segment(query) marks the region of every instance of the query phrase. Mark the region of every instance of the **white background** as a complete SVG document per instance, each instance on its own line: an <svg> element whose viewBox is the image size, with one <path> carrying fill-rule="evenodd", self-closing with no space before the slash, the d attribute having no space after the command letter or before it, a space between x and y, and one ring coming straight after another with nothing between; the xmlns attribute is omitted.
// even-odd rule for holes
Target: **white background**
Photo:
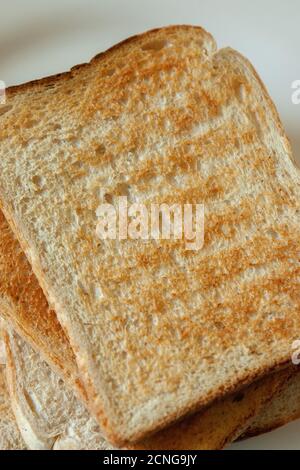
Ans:
<svg viewBox="0 0 300 470"><path fill-rule="evenodd" d="M86 62L99 52L127 37L151 28L171 24L196 24L202 26L213 34L218 43L219 47L230 46L245 54L254 64L270 92L278 108L285 127L291 140L295 155L300 163L300 105L291 104L292 82L300 79L300 0L148 0L0 0L0 80L4 80L8 86L63 71L78 63ZM274 432L233 446L235 448L270 448L277 449L300 448L300 422L296 422Z"/></svg>

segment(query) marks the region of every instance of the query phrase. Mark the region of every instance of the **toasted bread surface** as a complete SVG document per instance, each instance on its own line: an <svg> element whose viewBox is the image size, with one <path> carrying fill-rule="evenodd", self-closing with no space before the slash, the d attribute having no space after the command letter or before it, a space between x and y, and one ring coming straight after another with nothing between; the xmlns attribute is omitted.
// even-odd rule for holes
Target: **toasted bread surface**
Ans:
<svg viewBox="0 0 300 470"><path fill-rule="evenodd" d="M8 103L0 118L0 191L4 213L18 237L40 283L69 338L95 415L111 440L119 445L136 440L208 404L218 397L275 369L289 360L291 343L300 333L299 303L299 173L293 163L290 147L273 104L249 62L230 48L217 52L212 37L199 28L173 27L150 32L123 43L86 65L62 77L8 90ZM99 240L96 235L97 208L108 196L113 203L119 195L126 195L132 203L205 203L206 216L204 249L197 251L186 251L184 240Z"/></svg>

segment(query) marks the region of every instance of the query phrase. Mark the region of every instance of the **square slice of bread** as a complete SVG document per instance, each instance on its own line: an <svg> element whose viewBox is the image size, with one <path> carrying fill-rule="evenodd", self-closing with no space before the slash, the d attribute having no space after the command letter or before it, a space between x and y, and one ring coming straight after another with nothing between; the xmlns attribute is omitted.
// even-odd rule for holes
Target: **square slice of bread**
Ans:
<svg viewBox="0 0 300 470"><path fill-rule="evenodd" d="M7 344L10 360L8 368L11 393L14 409L26 443L30 449L75 447L86 448L101 446L109 449L109 444L100 433L90 433L90 427L95 428L95 422L91 420L83 405L74 400L74 394L60 385L59 377L63 379L66 385L73 388L86 405L86 397L82 390L73 353L67 338L57 320L55 312L49 308L47 301L27 260L3 215L0 210L0 268L2 275L0 279L0 311L6 322L26 340L22 339L15 333L11 333ZM213 404L205 410L167 429L157 433L143 442L137 444L132 448L153 449L221 449L246 428L248 423L281 388L286 378L285 374L280 372L274 377L266 377L258 384L253 384L244 391ZM40 422L42 416L26 403L24 391L42 394L40 401L44 398L51 396L56 398L52 400L48 408L46 422ZM76 437L63 426L59 427L56 418L62 408L68 410L69 403L73 404L69 417L65 424L69 430L77 429ZM50 371L49 365L58 375ZM66 400L66 406L59 403ZM59 439L53 438L59 434ZM58 427L61 431L56 434ZM30 344L35 352L26 343ZM29 388L34 385L34 390ZM45 364L42 358L49 364Z"/></svg>
<svg viewBox="0 0 300 470"><path fill-rule="evenodd" d="M17 235L39 281L70 341L94 414L110 440L119 446L137 440L208 404L217 398L289 362L292 341L300 336L299 291L300 177L292 159L290 147L273 104L251 64L238 53L229 49L217 50L213 38L199 27L175 26L152 31L130 39L100 55L87 65L75 68L69 73L7 90L7 103L0 111L0 195L5 216ZM100 240L96 233L98 205L108 200L114 205L121 194L127 196L130 203L205 204L205 246L199 251L186 250L185 240Z"/></svg>

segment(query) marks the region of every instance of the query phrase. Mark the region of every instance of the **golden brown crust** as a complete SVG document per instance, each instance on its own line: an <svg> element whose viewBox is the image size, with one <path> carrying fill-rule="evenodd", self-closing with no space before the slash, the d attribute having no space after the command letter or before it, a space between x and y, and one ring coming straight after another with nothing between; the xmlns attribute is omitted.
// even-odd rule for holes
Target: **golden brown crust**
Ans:
<svg viewBox="0 0 300 470"><path fill-rule="evenodd" d="M74 71L77 72L92 65L93 63L103 59L111 53L119 49L124 46L139 40L149 38L154 34L162 30L175 31L179 29L188 29L186 30L194 29L199 31L210 37L213 41L213 37L203 28L199 26L183 25L171 25L167 27L157 28L152 29L143 33L132 36L114 45L105 51L102 52L93 57L90 62L76 65L74 66L68 71L31 81L18 85L11 86L6 89L7 96L12 96L22 91L26 91L32 87L52 84L58 81L67 79L71 77Z"/></svg>

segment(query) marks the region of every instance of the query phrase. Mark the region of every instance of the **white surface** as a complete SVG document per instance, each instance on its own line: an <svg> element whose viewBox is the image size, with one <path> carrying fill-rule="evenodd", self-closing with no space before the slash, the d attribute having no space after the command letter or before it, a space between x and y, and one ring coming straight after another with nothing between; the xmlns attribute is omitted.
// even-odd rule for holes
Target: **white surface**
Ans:
<svg viewBox="0 0 300 470"><path fill-rule="evenodd" d="M0 0L0 80L4 80L8 86L63 71L76 64L87 61L96 54L128 36L155 27L171 24L185 23L201 25L213 34L217 40L219 47L230 46L237 49L248 57L258 70L277 106L299 162L300 162L300 105L292 105L292 82L300 79L300 64L299 55L300 33L299 23L300 13L300 0L294 0L201 0L69 0ZM277 449L300 448L300 423L293 423L278 431L234 445L234 448L244 449L267 448Z"/></svg>

